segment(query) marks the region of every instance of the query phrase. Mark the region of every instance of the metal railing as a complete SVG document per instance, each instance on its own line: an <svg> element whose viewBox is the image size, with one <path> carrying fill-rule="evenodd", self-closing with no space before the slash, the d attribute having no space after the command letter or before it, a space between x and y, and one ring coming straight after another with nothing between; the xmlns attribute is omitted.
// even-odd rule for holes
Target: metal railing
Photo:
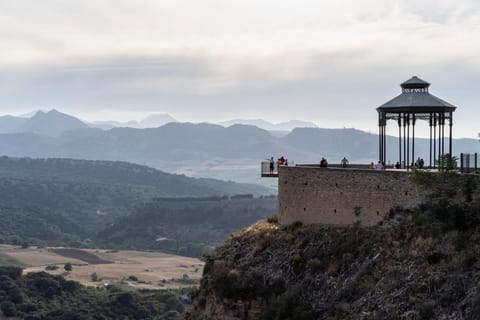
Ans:
<svg viewBox="0 0 480 320"><path fill-rule="evenodd" d="M461 153L460 156L460 171L463 173L480 173L478 166L478 153L471 154L467 153Z"/></svg>
<svg viewBox="0 0 480 320"><path fill-rule="evenodd" d="M273 164L273 171L270 167L270 161L262 161L261 164L261 176L264 177L277 177L278 175L278 163L276 160Z"/></svg>

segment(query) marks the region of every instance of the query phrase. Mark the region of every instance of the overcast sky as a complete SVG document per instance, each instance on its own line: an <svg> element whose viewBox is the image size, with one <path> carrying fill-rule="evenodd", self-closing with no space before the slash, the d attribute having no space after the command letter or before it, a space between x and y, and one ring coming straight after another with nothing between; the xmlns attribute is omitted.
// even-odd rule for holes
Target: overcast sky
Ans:
<svg viewBox="0 0 480 320"><path fill-rule="evenodd" d="M120 120L139 119L149 113L166 112L183 121L220 121L235 118L262 118L275 122L296 119L312 121L323 127L353 127L373 132L377 132L375 108L400 93L399 84L414 74L432 83L431 92L459 107L455 115L455 136L475 137L480 128L480 2L472 0L333 0L108 0L90 1L56 0L0 0L0 114L20 114L34 110L55 108L88 120Z"/></svg>

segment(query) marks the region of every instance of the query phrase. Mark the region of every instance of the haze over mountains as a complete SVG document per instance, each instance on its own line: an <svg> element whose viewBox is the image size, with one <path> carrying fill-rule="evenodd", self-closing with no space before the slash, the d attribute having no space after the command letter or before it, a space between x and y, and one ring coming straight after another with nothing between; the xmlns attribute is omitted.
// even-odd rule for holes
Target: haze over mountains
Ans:
<svg viewBox="0 0 480 320"><path fill-rule="evenodd" d="M286 122L276 123L276 124L266 121L262 119L234 119L228 121L220 122L217 124L227 127L237 124L250 125L269 131L291 131L296 128L302 128L306 127L317 128L319 127L315 124L316 123L297 120L291 120Z"/></svg>
<svg viewBox="0 0 480 320"><path fill-rule="evenodd" d="M144 128L150 128L159 127L168 123L173 122L177 122L179 121L168 114L162 113L158 114L152 114L140 121L134 121L134 120L126 122L110 121L96 121L90 124L91 128L92 127L103 129L110 129L116 127L121 127Z"/></svg>
<svg viewBox="0 0 480 320"><path fill-rule="evenodd" d="M148 165L168 172L183 173L192 176L216 178L244 182L275 184L274 180L260 180L259 175L260 162L270 156L278 157L282 155L297 163L317 163L321 157L326 157L331 163L337 162L345 156L352 162L361 163L368 163L376 160L378 149L378 135L352 129L296 128L282 136L278 136L268 131L252 125L236 124L226 127L216 124L201 124L171 122L155 128L139 128L117 127L106 130L91 127L75 118L53 110L49 112L39 112L29 119L8 116L0 117L0 154L9 156L43 158L49 157L100 160L117 160ZM480 152L480 145L476 139L455 139L454 144L455 155L461 152ZM397 138L389 136L387 140L387 158L394 162L397 157ZM416 139L416 151L428 162L428 139ZM145 125L157 123L169 118L165 116L147 118L141 122Z"/></svg>
<svg viewBox="0 0 480 320"><path fill-rule="evenodd" d="M43 110L33 111L29 113L18 116L7 115L5 116L0 116L0 133L7 133L30 132L47 135L51 135L55 136L69 130L87 127L96 128L107 130L117 127L144 128L154 128L162 126L168 123L177 122L181 122L167 113L156 113L148 115L143 119L138 121L132 120L124 122L116 121L100 121L86 122L72 116L53 109L49 111ZM228 127L237 124L252 125L268 131L290 131L298 127L318 127L315 123L297 120L292 120L280 123L272 123L262 119L235 119L217 123L219 126ZM55 128L49 128L53 124L57 124ZM55 130L50 133L49 130Z"/></svg>

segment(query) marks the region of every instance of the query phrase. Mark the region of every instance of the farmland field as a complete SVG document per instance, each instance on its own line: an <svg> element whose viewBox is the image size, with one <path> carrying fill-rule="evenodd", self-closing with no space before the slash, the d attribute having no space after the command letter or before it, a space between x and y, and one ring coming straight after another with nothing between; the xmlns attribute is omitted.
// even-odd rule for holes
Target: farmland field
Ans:
<svg viewBox="0 0 480 320"><path fill-rule="evenodd" d="M148 252L120 250L79 249L67 248L39 248L35 247L25 248L8 245L0 245L0 255L4 261L14 261L25 267L24 273L45 271L52 274L61 275L70 280L74 280L89 286L102 286L108 283L133 288L159 289L166 288L180 288L198 284L203 268L203 262L198 259L179 256L156 252ZM65 271L63 267L67 262L72 264L73 270L69 272ZM99 281L92 281L93 272L98 276ZM46 270L46 266L54 266L48 268L56 270Z"/></svg>

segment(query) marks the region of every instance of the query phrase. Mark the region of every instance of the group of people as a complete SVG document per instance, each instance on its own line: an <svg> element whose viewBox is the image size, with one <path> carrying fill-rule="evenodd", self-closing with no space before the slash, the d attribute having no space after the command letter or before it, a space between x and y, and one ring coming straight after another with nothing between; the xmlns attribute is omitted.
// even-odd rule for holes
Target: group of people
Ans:
<svg viewBox="0 0 480 320"><path fill-rule="evenodd" d="M415 167L420 169L424 168L425 163L423 158L419 157L418 157L415 163L412 162L411 167ZM394 169L404 169L405 167L405 163L403 160L401 163L398 161L397 161L394 167L396 168Z"/></svg>
<svg viewBox="0 0 480 320"><path fill-rule="evenodd" d="M423 168L425 163L423 158L418 157L415 163L415 167L422 169Z"/></svg>
<svg viewBox="0 0 480 320"><path fill-rule="evenodd" d="M371 169L378 170L384 170L385 168L385 163L381 161L378 161L375 165L372 161L370 165Z"/></svg>
<svg viewBox="0 0 480 320"><path fill-rule="evenodd" d="M275 170L275 161L273 155L270 159L266 159L269 161L269 166L270 174L272 174ZM288 166L288 159L283 156L281 156L281 157L277 159L277 165L283 165Z"/></svg>
<svg viewBox="0 0 480 320"><path fill-rule="evenodd" d="M370 168L376 170L384 170L386 167L385 163L381 161L376 162L378 163L370 162ZM418 168L423 168L425 163L423 158L418 157L415 163L412 163L412 167L414 166ZM277 161L277 165L288 165L288 160L282 155ZM270 157L272 158L268 159L270 163L270 173L273 173L275 169L275 162L274 157ZM347 168L349 164L348 158L344 157L340 162L342 168ZM401 163L397 161L394 166L395 169L404 169L406 164L402 161ZM320 167L328 167L328 161L323 156L320 161Z"/></svg>

